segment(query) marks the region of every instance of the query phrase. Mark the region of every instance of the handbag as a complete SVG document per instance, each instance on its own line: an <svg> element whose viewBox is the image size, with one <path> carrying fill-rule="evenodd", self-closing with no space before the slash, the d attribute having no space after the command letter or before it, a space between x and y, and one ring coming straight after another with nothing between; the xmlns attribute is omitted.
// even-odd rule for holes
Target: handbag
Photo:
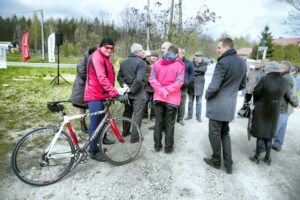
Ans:
<svg viewBox="0 0 300 200"><path fill-rule="evenodd" d="M247 118L251 117L250 116L250 103L244 103L244 104L240 110L237 114L242 117Z"/></svg>
<svg viewBox="0 0 300 200"><path fill-rule="evenodd" d="M247 128L248 141L250 141L252 133L253 127L253 115L254 105L249 105L249 118Z"/></svg>

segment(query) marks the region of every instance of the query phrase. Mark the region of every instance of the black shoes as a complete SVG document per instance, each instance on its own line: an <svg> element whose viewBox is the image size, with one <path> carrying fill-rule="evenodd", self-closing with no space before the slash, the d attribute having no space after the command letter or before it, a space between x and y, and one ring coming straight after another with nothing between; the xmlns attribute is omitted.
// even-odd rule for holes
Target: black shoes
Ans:
<svg viewBox="0 0 300 200"><path fill-rule="evenodd" d="M272 161L272 159L269 159L265 157L265 158L262 160L270 166Z"/></svg>
<svg viewBox="0 0 300 200"><path fill-rule="evenodd" d="M122 135L124 137L129 136L127 135L131 135L131 132L125 132L127 133L123 132Z"/></svg>
<svg viewBox="0 0 300 200"><path fill-rule="evenodd" d="M232 174L232 167L225 167L226 169L227 174Z"/></svg>
<svg viewBox="0 0 300 200"><path fill-rule="evenodd" d="M203 159L206 164L213 167L217 169L220 169L220 165L216 164L211 160L213 159L205 158Z"/></svg>
<svg viewBox="0 0 300 200"><path fill-rule="evenodd" d="M192 119L192 117L185 117L184 120L188 120Z"/></svg>
<svg viewBox="0 0 300 200"><path fill-rule="evenodd" d="M91 152L90 154L90 158L97 161L101 162L105 162L106 160L106 159L103 154L98 151L94 152Z"/></svg>
<svg viewBox="0 0 300 200"><path fill-rule="evenodd" d="M107 139L109 138L104 137L102 141L103 144L107 145L111 145L115 143L114 141Z"/></svg>
<svg viewBox="0 0 300 200"><path fill-rule="evenodd" d="M170 154L174 151L174 147L173 146L171 147L166 147L165 146L164 151L166 154ZM163 146L154 146L156 152L157 152L161 151L162 147Z"/></svg>
<svg viewBox="0 0 300 200"><path fill-rule="evenodd" d="M259 163L261 159L261 158L254 155L253 157L249 157L249 160L258 164L259 164Z"/></svg>
<svg viewBox="0 0 300 200"><path fill-rule="evenodd" d="M134 144L132 143L139 143L140 139L138 138L134 138L136 139L132 139L131 138L130 143ZM143 142L143 138L142 136L142 140Z"/></svg>
<svg viewBox="0 0 300 200"><path fill-rule="evenodd" d="M197 121L201 123L202 121L202 119L201 118L197 118Z"/></svg>
<svg viewBox="0 0 300 200"><path fill-rule="evenodd" d="M174 148L172 147L166 147L165 146L164 151L166 154L171 154L174 150Z"/></svg>
<svg viewBox="0 0 300 200"><path fill-rule="evenodd" d="M162 146L158 147L154 147L156 152L159 152L162 148Z"/></svg>
<svg viewBox="0 0 300 200"><path fill-rule="evenodd" d="M272 145L272 147L271 148L276 151L279 152L281 151L281 149L276 147L277 146Z"/></svg>
<svg viewBox="0 0 300 200"><path fill-rule="evenodd" d="M211 160L213 159L205 158L203 159L206 164L216 169L220 169L221 165L220 164L216 164ZM226 170L227 175L228 174L232 174L232 167L231 165L229 166L225 166Z"/></svg>
<svg viewBox="0 0 300 200"><path fill-rule="evenodd" d="M183 126L185 125L183 121L184 120L180 120L176 122Z"/></svg>

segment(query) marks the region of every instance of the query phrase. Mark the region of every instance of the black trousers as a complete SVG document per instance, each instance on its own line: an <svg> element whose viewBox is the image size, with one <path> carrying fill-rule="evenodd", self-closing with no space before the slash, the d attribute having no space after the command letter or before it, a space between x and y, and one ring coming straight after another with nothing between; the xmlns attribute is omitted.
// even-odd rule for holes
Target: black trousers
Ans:
<svg viewBox="0 0 300 200"><path fill-rule="evenodd" d="M257 138L256 145L256 150L255 157L258 158L260 157L260 153L265 149L266 152L265 157L266 159L270 160L271 158L271 153L272 141L271 139Z"/></svg>
<svg viewBox="0 0 300 200"><path fill-rule="evenodd" d="M187 93L187 88L183 89L181 89L181 102L179 108L178 106L177 122L181 120L183 120L185 113L185 108Z"/></svg>
<svg viewBox="0 0 300 200"><path fill-rule="evenodd" d="M148 108L150 108L150 119L154 119L155 117L155 115L153 105L153 94L155 93L151 92L147 92L148 96L148 98L145 105L144 116L142 117L148 119Z"/></svg>
<svg viewBox="0 0 300 200"><path fill-rule="evenodd" d="M154 139L154 146L158 148L162 147L162 142L161 144L162 136L162 131L163 125L166 129L165 134L165 148L171 148L174 144L174 128L177 110L177 107L174 106L164 102L155 102L154 106L156 121L155 119Z"/></svg>
<svg viewBox="0 0 300 200"><path fill-rule="evenodd" d="M232 160L231 145L231 141L229 133L229 122L220 121L209 119L209 138L211 146L213 151L212 160L214 164L219 165L221 164L221 146L223 151L224 166L228 168L232 166L233 161Z"/></svg>
<svg viewBox="0 0 300 200"><path fill-rule="evenodd" d="M138 126L140 129L144 111L146 101L143 99L129 99L131 105L125 104L125 108L123 113L123 117L127 117L133 120ZM131 127L130 128L130 123L126 123L126 121L123 125L123 133L124 135L128 135ZM134 127L131 134L131 139L137 139L138 137L138 133L136 129Z"/></svg>

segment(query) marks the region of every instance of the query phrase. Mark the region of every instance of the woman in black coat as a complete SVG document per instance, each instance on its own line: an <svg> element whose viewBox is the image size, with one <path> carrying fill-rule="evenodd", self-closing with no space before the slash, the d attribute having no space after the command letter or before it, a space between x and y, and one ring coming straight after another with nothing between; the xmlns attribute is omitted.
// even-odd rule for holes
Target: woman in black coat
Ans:
<svg viewBox="0 0 300 200"><path fill-rule="evenodd" d="M79 113L81 114L85 114L86 112L87 107L88 109L87 103L84 102L84 92L86 80L86 68L89 57L97 48L90 48L85 54L84 56L80 61L77 66L77 73L76 77L74 81L73 87L71 95L71 101L73 105L74 106L78 108L79 108ZM81 131L87 133L87 127L85 122L85 118L81 118L80 123L81 121Z"/></svg>
<svg viewBox="0 0 300 200"><path fill-rule="evenodd" d="M257 138L255 155L252 157L250 157L250 160L258 164L261 159L260 156L261 149L265 146L266 152L265 156L264 161L270 165L271 161L271 154L272 138L274 138L276 131L277 124L280 112L280 105L282 98L286 98L291 103L291 98L288 92L288 82L282 76L280 72L279 64L273 61L268 63L265 68L267 75L262 78L254 89L253 93L254 101L255 106L253 112L252 126L251 135Z"/></svg>

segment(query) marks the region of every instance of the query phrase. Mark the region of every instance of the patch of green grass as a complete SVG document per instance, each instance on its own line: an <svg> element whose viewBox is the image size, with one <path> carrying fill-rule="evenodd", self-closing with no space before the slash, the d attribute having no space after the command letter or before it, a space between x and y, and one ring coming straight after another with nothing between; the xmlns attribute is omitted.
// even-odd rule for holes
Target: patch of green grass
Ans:
<svg viewBox="0 0 300 200"><path fill-rule="evenodd" d="M48 57L46 53L45 55L45 60L42 59L42 55L40 53L36 53L30 52L30 55L31 59L25 62L42 63L48 63ZM71 56L65 57L67 56L60 55L60 63L69 64L74 64L78 63L78 61L82 58L80 57ZM15 53L13 54L8 52L7 55L7 61L10 62L22 62L22 55L19 51L19 53ZM57 54L55 54L56 59L57 61Z"/></svg>
<svg viewBox="0 0 300 200"><path fill-rule="evenodd" d="M66 100L70 98L72 86L65 83L58 85L50 85L50 83L56 75L56 68L51 68L9 67L6 69L0 69L0 93L1 97L0 102L0 166L3 167L3 172L8 171L10 164L7 160L7 155L11 152L16 142L23 134L36 127L47 126L56 126L63 120L59 113L51 113L47 108L47 102L53 100ZM63 68L61 71L62 76L67 75L76 75L76 69ZM69 103L66 107L67 113L72 114L78 112ZM51 77L48 79L43 79L47 76Z"/></svg>

